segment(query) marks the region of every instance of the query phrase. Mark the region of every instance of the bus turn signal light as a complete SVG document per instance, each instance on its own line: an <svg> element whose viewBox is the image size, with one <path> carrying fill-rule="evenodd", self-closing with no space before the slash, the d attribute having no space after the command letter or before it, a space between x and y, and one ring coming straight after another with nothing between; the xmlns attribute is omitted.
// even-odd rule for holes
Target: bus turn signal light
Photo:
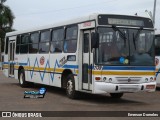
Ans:
<svg viewBox="0 0 160 120"><path fill-rule="evenodd" d="M102 79L99 77L94 77L96 78L94 79L98 81Z"/></svg>

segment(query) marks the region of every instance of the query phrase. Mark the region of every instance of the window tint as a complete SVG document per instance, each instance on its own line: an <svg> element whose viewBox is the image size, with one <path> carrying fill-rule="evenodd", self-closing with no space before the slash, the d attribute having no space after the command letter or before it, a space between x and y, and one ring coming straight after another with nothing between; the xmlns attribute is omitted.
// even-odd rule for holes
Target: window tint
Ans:
<svg viewBox="0 0 160 120"><path fill-rule="evenodd" d="M83 49L84 53L88 53L89 49L89 33L85 33L84 36L84 40L83 47L84 45Z"/></svg>
<svg viewBox="0 0 160 120"><path fill-rule="evenodd" d="M158 56L160 55L160 36L156 36L155 39L155 55Z"/></svg>
<svg viewBox="0 0 160 120"><path fill-rule="evenodd" d="M21 40L19 34L17 37L16 44L21 44L20 41Z"/></svg>
<svg viewBox="0 0 160 120"><path fill-rule="evenodd" d="M52 33L52 41L58 41L63 40L64 36L64 29L56 29L58 30L53 30Z"/></svg>
<svg viewBox="0 0 160 120"><path fill-rule="evenodd" d="M23 36L22 34L20 38L20 35L17 40L17 41L19 44L17 44L16 51L17 54L19 52L23 54L25 53L28 53L28 44L30 41L30 35L28 34L23 34ZM21 41L20 44L18 41ZM19 39L20 39L21 40L19 40Z"/></svg>
<svg viewBox="0 0 160 120"><path fill-rule="evenodd" d="M77 41L75 40L66 40L64 43L64 52L71 53L77 52L76 51L77 45Z"/></svg>
<svg viewBox="0 0 160 120"><path fill-rule="evenodd" d="M19 53L20 49L20 45L16 45L16 53Z"/></svg>
<svg viewBox="0 0 160 120"><path fill-rule="evenodd" d="M20 35L18 35L16 41L16 53L20 54L19 53L20 51L20 47L21 41L20 43L21 39Z"/></svg>
<svg viewBox="0 0 160 120"><path fill-rule="evenodd" d="M9 38L6 38L5 50L5 54L8 54L8 44Z"/></svg>
<svg viewBox="0 0 160 120"><path fill-rule="evenodd" d="M62 52L63 41L64 37L64 29L63 28L61 29L53 30L52 33L52 38L51 45L50 49L51 53L56 52Z"/></svg>
<svg viewBox="0 0 160 120"><path fill-rule="evenodd" d="M39 41L39 33L37 31L36 33L32 33L31 36L30 43L38 43Z"/></svg>
<svg viewBox="0 0 160 120"><path fill-rule="evenodd" d="M30 40L30 36L27 34L26 35L22 35L21 38L21 44L28 44Z"/></svg>
<svg viewBox="0 0 160 120"><path fill-rule="evenodd" d="M47 31L42 31L41 34L40 42L45 42L50 40L50 31L49 30Z"/></svg>
<svg viewBox="0 0 160 120"><path fill-rule="evenodd" d="M39 53L48 53L49 52L49 48L50 34L50 30L46 30L48 31L42 31L41 34L39 46Z"/></svg>
<svg viewBox="0 0 160 120"><path fill-rule="evenodd" d="M38 44L29 44L29 53L37 53L38 51Z"/></svg>
<svg viewBox="0 0 160 120"><path fill-rule="evenodd" d="M40 43L39 46L39 52L42 53L48 53L49 51L49 42L44 42L46 43Z"/></svg>
<svg viewBox="0 0 160 120"><path fill-rule="evenodd" d="M20 49L20 53L28 53L28 44L21 44Z"/></svg>
<svg viewBox="0 0 160 120"><path fill-rule="evenodd" d="M77 29L78 31L77 26L74 26L72 27L67 28L66 33L66 39L76 39L77 37Z"/></svg>
<svg viewBox="0 0 160 120"><path fill-rule="evenodd" d="M62 49L63 41L58 41L60 42L51 42L51 45L50 50L52 53L55 52L62 52Z"/></svg>
<svg viewBox="0 0 160 120"><path fill-rule="evenodd" d="M77 48L77 36L78 30L77 26L71 26L73 27L68 27L66 30L66 38L64 42L64 47L63 45L64 52L71 53L75 53Z"/></svg>
<svg viewBox="0 0 160 120"><path fill-rule="evenodd" d="M30 40L29 49L29 53L37 53L38 51L39 35L39 32L34 32L36 33L32 33L30 36Z"/></svg>

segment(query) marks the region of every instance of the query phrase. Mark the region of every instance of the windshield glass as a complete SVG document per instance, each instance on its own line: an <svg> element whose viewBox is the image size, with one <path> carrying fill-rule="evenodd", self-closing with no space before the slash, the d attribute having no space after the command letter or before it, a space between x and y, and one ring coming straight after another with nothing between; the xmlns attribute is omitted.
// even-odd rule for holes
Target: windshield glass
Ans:
<svg viewBox="0 0 160 120"><path fill-rule="evenodd" d="M160 55L160 35L158 36L156 36L155 39L155 55L158 56Z"/></svg>
<svg viewBox="0 0 160 120"><path fill-rule="evenodd" d="M148 65L154 65L154 54L153 35L154 37L153 31L145 30L132 29L120 28L115 28L117 29L111 28L106 28L102 27L98 29L99 33L100 40L99 41L99 47L97 51L97 60L99 64L114 65Z"/></svg>

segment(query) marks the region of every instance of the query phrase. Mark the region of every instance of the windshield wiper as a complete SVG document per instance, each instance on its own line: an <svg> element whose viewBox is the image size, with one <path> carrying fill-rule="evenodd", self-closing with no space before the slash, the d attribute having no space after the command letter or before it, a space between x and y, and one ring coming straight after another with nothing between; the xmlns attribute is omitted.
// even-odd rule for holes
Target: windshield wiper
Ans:
<svg viewBox="0 0 160 120"><path fill-rule="evenodd" d="M136 43L135 43L140 33L143 29L143 27L141 27L137 32L135 36L134 37L134 32L133 35L133 41L135 49L136 51Z"/></svg>
<svg viewBox="0 0 160 120"><path fill-rule="evenodd" d="M120 35L125 41L126 43L126 39L127 39L125 35L125 33L124 33L118 28L114 25L112 25L113 30L117 31L121 34Z"/></svg>

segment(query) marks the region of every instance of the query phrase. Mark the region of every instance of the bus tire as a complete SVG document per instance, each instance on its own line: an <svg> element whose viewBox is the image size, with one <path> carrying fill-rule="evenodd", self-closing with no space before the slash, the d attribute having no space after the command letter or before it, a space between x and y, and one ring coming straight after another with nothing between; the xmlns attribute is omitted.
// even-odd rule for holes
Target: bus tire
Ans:
<svg viewBox="0 0 160 120"><path fill-rule="evenodd" d="M121 98L123 95L123 93L110 93L110 96L113 98Z"/></svg>
<svg viewBox="0 0 160 120"><path fill-rule="evenodd" d="M19 83L22 88L27 87L28 84L25 80L25 74L24 69L21 69L19 73Z"/></svg>
<svg viewBox="0 0 160 120"><path fill-rule="evenodd" d="M67 79L66 89L66 93L69 98L74 99L77 97L77 93L75 89L75 85L74 76L71 74L68 75L66 81Z"/></svg>

